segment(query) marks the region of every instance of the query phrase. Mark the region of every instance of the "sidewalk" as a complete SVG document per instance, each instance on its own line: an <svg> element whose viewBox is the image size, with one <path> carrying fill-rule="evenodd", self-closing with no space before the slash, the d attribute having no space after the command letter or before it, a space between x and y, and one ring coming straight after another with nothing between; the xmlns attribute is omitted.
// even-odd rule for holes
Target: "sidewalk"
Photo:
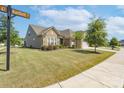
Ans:
<svg viewBox="0 0 124 93"><path fill-rule="evenodd" d="M96 66L89 69L73 77L61 82L51 85L45 88L61 88L59 87L66 88L120 88L124 87L124 50L123 48L114 55L109 58L103 62L97 65Z"/></svg>

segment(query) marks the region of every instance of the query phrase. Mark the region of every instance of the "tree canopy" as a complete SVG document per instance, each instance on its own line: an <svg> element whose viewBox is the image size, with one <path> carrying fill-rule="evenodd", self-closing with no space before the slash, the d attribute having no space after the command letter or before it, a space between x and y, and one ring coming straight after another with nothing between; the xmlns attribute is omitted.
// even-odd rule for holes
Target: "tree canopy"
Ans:
<svg viewBox="0 0 124 93"><path fill-rule="evenodd" d="M81 40L84 39L84 32L82 31L77 31L74 33L74 37L76 42L76 48L80 48L81 46Z"/></svg>
<svg viewBox="0 0 124 93"><path fill-rule="evenodd" d="M106 36L107 38L107 33L105 29L106 28L106 24L104 20L105 19L97 18L93 18L89 24L88 23L88 28L86 36L86 40L89 44L90 45L95 47L95 53L96 51L96 47L101 46L105 46L106 44L107 39Z"/></svg>
<svg viewBox="0 0 124 93"><path fill-rule="evenodd" d="M82 31L76 31L74 35L74 37L76 40L80 40L84 38L84 32Z"/></svg>
<svg viewBox="0 0 124 93"><path fill-rule="evenodd" d="M113 50L115 46L119 46L120 44L118 40L116 39L118 38L113 37L110 41L110 45L112 48Z"/></svg>
<svg viewBox="0 0 124 93"><path fill-rule="evenodd" d="M7 18L4 14L0 14L0 43L5 43L7 37L6 36L7 28L6 30ZM10 41L11 45L21 44L20 43L20 41L19 32L15 30L14 25L13 27L14 23L12 19L11 21L11 24L10 29L11 27L10 32Z"/></svg>

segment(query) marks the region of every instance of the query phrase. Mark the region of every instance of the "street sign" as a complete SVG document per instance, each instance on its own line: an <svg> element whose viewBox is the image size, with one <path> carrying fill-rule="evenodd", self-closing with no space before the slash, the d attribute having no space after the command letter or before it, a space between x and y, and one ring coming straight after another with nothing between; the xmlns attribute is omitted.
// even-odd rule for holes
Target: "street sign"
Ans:
<svg viewBox="0 0 124 93"><path fill-rule="evenodd" d="M27 13L16 9L12 9L12 14L18 16L26 18L30 19L28 18L30 18L30 14ZM0 5L0 11L7 13L7 7L2 5Z"/></svg>
<svg viewBox="0 0 124 93"><path fill-rule="evenodd" d="M30 15L28 13L24 12L14 9L12 9L12 14L18 16L26 18L30 18Z"/></svg>
<svg viewBox="0 0 124 93"><path fill-rule="evenodd" d="M11 22L11 18L13 18L12 14L13 15L23 17L29 19L30 18L30 14L29 14L25 12L20 11L20 10L13 9L12 10L11 5L6 6L0 5L0 11L1 11L5 13L7 13L7 46L6 51L7 49L6 60L6 70L8 71L10 68L10 28Z"/></svg>
<svg viewBox="0 0 124 93"><path fill-rule="evenodd" d="M0 11L5 12L7 12L7 7L2 5L0 5Z"/></svg>

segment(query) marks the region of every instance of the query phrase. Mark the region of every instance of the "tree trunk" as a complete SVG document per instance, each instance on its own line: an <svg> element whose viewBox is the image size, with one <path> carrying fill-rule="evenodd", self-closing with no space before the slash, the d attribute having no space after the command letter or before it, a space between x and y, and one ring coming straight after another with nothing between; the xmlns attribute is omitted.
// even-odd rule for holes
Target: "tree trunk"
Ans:
<svg viewBox="0 0 124 93"><path fill-rule="evenodd" d="M110 46L112 47L112 50L114 50L114 46Z"/></svg>

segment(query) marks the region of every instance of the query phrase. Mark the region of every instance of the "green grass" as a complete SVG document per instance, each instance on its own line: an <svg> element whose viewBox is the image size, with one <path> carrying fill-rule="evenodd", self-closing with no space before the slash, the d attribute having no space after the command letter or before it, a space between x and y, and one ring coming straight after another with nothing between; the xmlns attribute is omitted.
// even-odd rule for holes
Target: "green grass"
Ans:
<svg viewBox="0 0 124 93"><path fill-rule="evenodd" d="M100 53L101 54L96 54L94 53L90 50L81 50L67 49L63 49L52 51L42 51L35 49L17 48L12 48L11 51L11 70L9 71L4 71L5 67L5 53L4 51L0 52L0 87L44 87L51 84L56 83L59 81L61 81L69 78L101 62L115 53L112 52L99 51Z"/></svg>

